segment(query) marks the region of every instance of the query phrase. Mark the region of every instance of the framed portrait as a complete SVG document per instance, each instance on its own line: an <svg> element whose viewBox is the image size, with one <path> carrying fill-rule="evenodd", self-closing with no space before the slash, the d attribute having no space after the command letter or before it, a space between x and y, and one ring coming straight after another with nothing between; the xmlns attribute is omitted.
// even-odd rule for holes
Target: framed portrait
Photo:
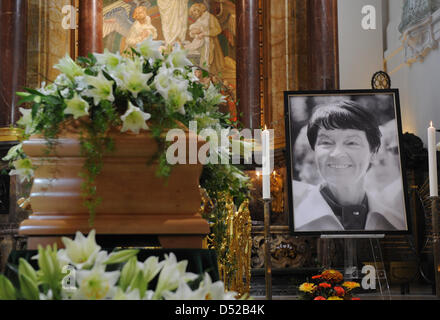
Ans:
<svg viewBox="0 0 440 320"><path fill-rule="evenodd" d="M308 92L285 92L285 98L288 182L289 191L289 224L293 234L309 235L320 234L399 234L410 233L404 164L401 154L401 122L398 89L384 90L318 91Z"/></svg>

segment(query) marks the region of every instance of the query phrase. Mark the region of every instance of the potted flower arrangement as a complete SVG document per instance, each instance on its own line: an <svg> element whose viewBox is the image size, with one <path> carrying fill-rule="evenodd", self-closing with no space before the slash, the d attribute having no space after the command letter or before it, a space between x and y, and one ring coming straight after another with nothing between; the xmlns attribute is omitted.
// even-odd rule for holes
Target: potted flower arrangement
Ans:
<svg viewBox="0 0 440 320"><path fill-rule="evenodd" d="M225 98L214 84L203 84L196 75L200 73L178 45L167 50L161 48L162 43L149 38L124 55L107 52L78 58L77 63L67 56L54 67L62 71L53 83L36 90L30 89L18 94L27 106L19 109L23 116L17 123L24 129L22 143L12 148L5 159L10 161L11 175L18 175L21 181L33 181L31 196L32 216L21 224L20 233L31 236L75 234L76 231L89 232L92 226L100 233L111 234L184 234L202 236L209 232L208 222L197 214L200 204L199 183L212 196L226 192L232 195L238 206L249 196L249 178L230 161L233 143L240 145L239 152L250 148L247 142L229 139L226 147L213 140L200 138L202 132L214 132L221 136L221 131L231 129L235 124L230 121L229 115L219 112L219 105L225 102ZM168 161L169 147L181 139L189 146L195 140L193 151L197 153L207 144L203 152L222 160L220 164L192 164L187 161L191 155L186 154L183 165ZM172 129L183 129L183 133L170 138L167 134ZM196 131L188 130L192 122L196 124Z"/></svg>
<svg viewBox="0 0 440 320"><path fill-rule="evenodd" d="M5 275L0 275L0 300L173 300L234 300L238 294L234 292L226 292L222 281L213 282L209 274L201 276L187 271L187 261L177 261L176 257L172 252L161 261L159 257L152 256L140 263L137 258L138 250L123 250L110 253L102 249L95 241L95 233L93 229L87 237L78 232L74 240L63 237L64 249L57 249L56 246L39 247L37 255L33 258L37 263L30 263L24 259L20 258L16 276L9 279Z"/></svg>
<svg viewBox="0 0 440 320"><path fill-rule="evenodd" d="M305 300L360 300L353 296L356 289L360 287L359 283L351 281L344 281L343 275L339 271L333 270L325 270L320 274L312 277L312 281L304 283L299 286L300 295L300 299Z"/></svg>

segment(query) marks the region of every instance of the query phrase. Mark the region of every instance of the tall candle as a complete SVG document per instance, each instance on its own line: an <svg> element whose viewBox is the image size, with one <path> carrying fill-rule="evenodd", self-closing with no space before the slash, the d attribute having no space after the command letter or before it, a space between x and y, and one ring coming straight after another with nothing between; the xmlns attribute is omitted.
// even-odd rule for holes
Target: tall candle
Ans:
<svg viewBox="0 0 440 320"><path fill-rule="evenodd" d="M262 133L262 153L263 175L263 200L267 200L271 199L270 184L271 164L270 159L271 161L270 152L270 132L269 132L266 127L265 129Z"/></svg>
<svg viewBox="0 0 440 320"><path fill-rule="evenodd" d="M428 149L429 169L430 197L438 197L438 186L437 163L437 157L436 134L436 130L431 121L431 125L428 129Z"/></svg>

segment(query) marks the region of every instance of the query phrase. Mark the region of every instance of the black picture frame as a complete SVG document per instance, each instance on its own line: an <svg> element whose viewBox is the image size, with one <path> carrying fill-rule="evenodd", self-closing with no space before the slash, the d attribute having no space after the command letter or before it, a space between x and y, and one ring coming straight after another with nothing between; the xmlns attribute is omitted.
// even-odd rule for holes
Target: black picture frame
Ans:
<svg viewBox="0 0 440 320"><path fill-rule="evenodd" d="M359 235L407 235L412 233L412 226L410 212L408 189L407 184L405 160L401 151L403 143L402 127L400 106L399 89L389 89L363 90L335 90L313 91L284 91L285 109L286 159L288 186L289 213L288 218L290 231L293 236L311 236L334 235L340 236ZM398 149L400 166L402 190L402 198L403 210L402 215L405 220L406 228L395 230L305 230L297 230L295 226L295 212L294 193L295 189L293 183L295 168L295 158L293 150L293 145L300 129L292 126L293 120L292 109L296 106L290 103L292 97L314 98L321 97L347 96L353 99L357 96L376 96L378 95L389 95L393 97L393 106L397 133Z"/></svg>

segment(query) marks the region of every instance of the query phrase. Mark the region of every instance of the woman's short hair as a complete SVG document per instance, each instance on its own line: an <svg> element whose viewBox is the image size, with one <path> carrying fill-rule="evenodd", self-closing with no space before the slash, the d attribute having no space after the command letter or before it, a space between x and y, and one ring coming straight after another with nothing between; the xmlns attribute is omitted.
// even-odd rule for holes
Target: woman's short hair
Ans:
<svg viewBox="0 0 440 320"><path fill-rule="evenodd" d="M377 121L373 114L372 114L363 107L355 102L351 101L344 101L326 105L318 106L312 116L308 124L307 135L311 147L314 151L316 143L319 129L333 130L336 129L351 129L364 131L372 153L377 153L381 145L381 137L382 135Z"/></svg>

